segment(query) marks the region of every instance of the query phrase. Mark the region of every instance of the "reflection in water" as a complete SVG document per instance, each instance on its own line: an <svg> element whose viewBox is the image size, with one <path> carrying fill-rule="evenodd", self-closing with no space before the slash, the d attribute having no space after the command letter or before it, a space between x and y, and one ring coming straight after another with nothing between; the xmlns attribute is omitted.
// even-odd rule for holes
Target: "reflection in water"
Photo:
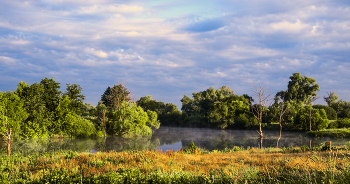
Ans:
<svg viewBox="0 0 350 184"><path fill-rule="evenodd" d="M175 142L177 143L171 144L169 145L165 144L156 148L156 150L162 150L162 151L164 154L167 150L171 150L176 151L182 149L182 142Z"/></svg>
<svg viewBox="0 0 350 184"><path fill-rule="evenodd" d="M23 155L63 150L70 150L80 152L84 152L109 151L114 150L118 152L124 151L145 150L156 150L160 149L164 152L167 150L177 150L187 148L191 141L192 141L202 149L211 150L222 150L226 148L233 148L234 146L245 147L258 147L258 140L259 136L255 130L221 130L202 128L187 128L161 127L153 133L152 137L144 137L140 136L131 138L114 137L102 138L86 138L82 139L76 138L50 139L13 140L11 147L13 154L20 153ZM327 141L332 141L332 145L336 146L341 145L347 145L350 140L349 138L315 138L307 136L305 133L293 132L282 132L282 136L279 142L279 147L291 147L307 145L308 146L316 146ZM264 131L264 147L275 147L279 135L279 131ZM6 154L6 145L0 143L0 154Z"/></svg>

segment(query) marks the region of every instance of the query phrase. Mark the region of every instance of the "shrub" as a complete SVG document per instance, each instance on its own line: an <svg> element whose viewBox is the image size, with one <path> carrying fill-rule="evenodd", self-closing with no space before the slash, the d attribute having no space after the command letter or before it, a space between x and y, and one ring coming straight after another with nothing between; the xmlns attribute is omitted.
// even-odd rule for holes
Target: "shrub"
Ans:
<svg viewBox="0 0 350 184"><path fill-rule="evenodd" d="M89 120L78 117L77 117L75 122L74 125L74 129L72 133L73 136L78 137L87 137L91 136L96 135L97 132L93 123Z"/></svg>
<svg viewBox="0 0 350 184"><path fill-rule="evenodd" d="M316 109L324 109L326 113L328 119L331 120L336 120L337 118L337 114L335 110L333 108L326 105L313 105L313 108Z"/></svg>
<svg viewBox="0 0 350 184"><path fill-rule="evenodd" d="M331 120L327 128L328 129L335 129L339 127L338 122L338 120Z"/></svg>
<svg viewBox="0 0 350 184"><path fill-rule="evenodd" d="M343 119L338 119L337 122L338 128L350 128L350 119L348 118L341 118Z"/></svg>
<svg viewBox="0 0 350 184"><path fill-rule="evenodd" d="M198 149L197 144L196 146L192 140L191 142L188 147L188 149L192 152L194 152Z"/></svg>

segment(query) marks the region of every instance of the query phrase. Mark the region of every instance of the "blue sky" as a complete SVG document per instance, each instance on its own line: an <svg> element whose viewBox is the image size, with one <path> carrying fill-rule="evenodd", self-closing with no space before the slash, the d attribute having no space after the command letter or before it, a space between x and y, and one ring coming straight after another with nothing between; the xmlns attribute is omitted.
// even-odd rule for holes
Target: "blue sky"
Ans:
<svg viewBox="0 0 350 184"><path fill-rule="evenodd" d="M293 73L298 72L305 76L314 78L320 86L319 98L331 90L337 93L343 99L350 102L350 2L343 0L247 0L243 1L231 0L151 0L77 0L73 1L63 0L34 0L22 1L0 1L0 91L13 91L21 80L31 84L47 77L61 83L61 90L65 91L65 83L78 84L83 88L83 93L86 97L85 103L96 105L106 88L122 82L139 98L148 95L159 101L174 103L181 109L180 99L185 95L191 96L192 92L199 92L211 87L218 88L225 85L230 87L237 94L254 94L250 91L261 82L274 94L279 91L286 90L289 78ZM321 97L316 103L325 104Z"/></svg>

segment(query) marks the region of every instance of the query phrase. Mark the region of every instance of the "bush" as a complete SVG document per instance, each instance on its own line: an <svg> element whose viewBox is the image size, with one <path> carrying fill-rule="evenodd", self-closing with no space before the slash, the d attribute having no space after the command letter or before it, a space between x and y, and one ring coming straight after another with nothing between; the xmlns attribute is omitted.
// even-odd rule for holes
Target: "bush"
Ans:
<svg viewBox="0 0 350 184"><path fill-rule="evenodd" d="M194 152L198 149L197 144L196 146L192 140L191 142L188 147L188 149L192 152Z"/></svg>
<svg viewBox="0 0 350 184"><path fill-rule="evenodd" d="M350 128L350 119L348 118L341 118L343 119L338 119L337 122L338 128Z"/></svg>
<svg viewBox="0 0 350 184"><path fill-rule="evenodd" d="M335 129L339 127L338 125L338 121L336 120L331 120L327 128L328 129Z"/></svg>
<svg viewBox="0 0 350 184"><path fill-rule="evenodd" d="M326 113L328 119L331 120L336 120L337 118L337 114L335 110L333 108L326 105L313 105L313 108L316 109L324 109Z"/></svg>
<svg viewBox="0 0 350 184"><path fill-rule="evenodd" d="M350 118L350 108L347 108L343 110L339 113L339 118Z"/></svg>
<svg viewBox="0 0 350 184"><path fill-rule="evenodd" d="M76 137L87 137L96 135L97 132L95 127L93 123L89 120L78 117L77 117L75 122L74 125L74 129L72 133L73 136Z"/></svg>

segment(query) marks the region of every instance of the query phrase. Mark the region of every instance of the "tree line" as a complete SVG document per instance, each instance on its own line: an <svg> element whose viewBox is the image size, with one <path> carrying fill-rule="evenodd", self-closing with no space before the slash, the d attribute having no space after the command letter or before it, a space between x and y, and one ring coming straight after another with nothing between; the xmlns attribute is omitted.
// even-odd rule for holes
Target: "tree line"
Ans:
<svg viewBox="0 0 350 184"><path fill-rule="evenodd" d="M326 128L335 128L350 127L350 103L339 99L335 92L329 92L324 98L328 105L313 105L314 101L318 98L316 93L320 87L313 78L303 76L299 73L294 73L290 78L286 90L279 91L274 96L262 85L254 88L252 97L247 94L237 95L229 87L225 86L215 89L211 87L203 91L192 93L192 97L185 95L181 100L182 104L181 111L172 103L166 103L155 100L149 95L136 100L123 84L107 87L96 107L84 102L85 97L82 93L82 88L76 84L66 84L66 92L60 91L60 83L48 78L42 79L40 83L28 84L22 81L17 86L15 91L0 92L0 108L2 125L0 129L4 141L10 144L10 137L29 138L51 137L56 135L75 137L125 135L152 135L152 128L159 128L160 124L164 126L191 127L201 127L225 129L259 129L258 132L263 140L262 128L270 126L272 122L279 123L280 131L285 130L308 131L316 131Z"/></svg>

